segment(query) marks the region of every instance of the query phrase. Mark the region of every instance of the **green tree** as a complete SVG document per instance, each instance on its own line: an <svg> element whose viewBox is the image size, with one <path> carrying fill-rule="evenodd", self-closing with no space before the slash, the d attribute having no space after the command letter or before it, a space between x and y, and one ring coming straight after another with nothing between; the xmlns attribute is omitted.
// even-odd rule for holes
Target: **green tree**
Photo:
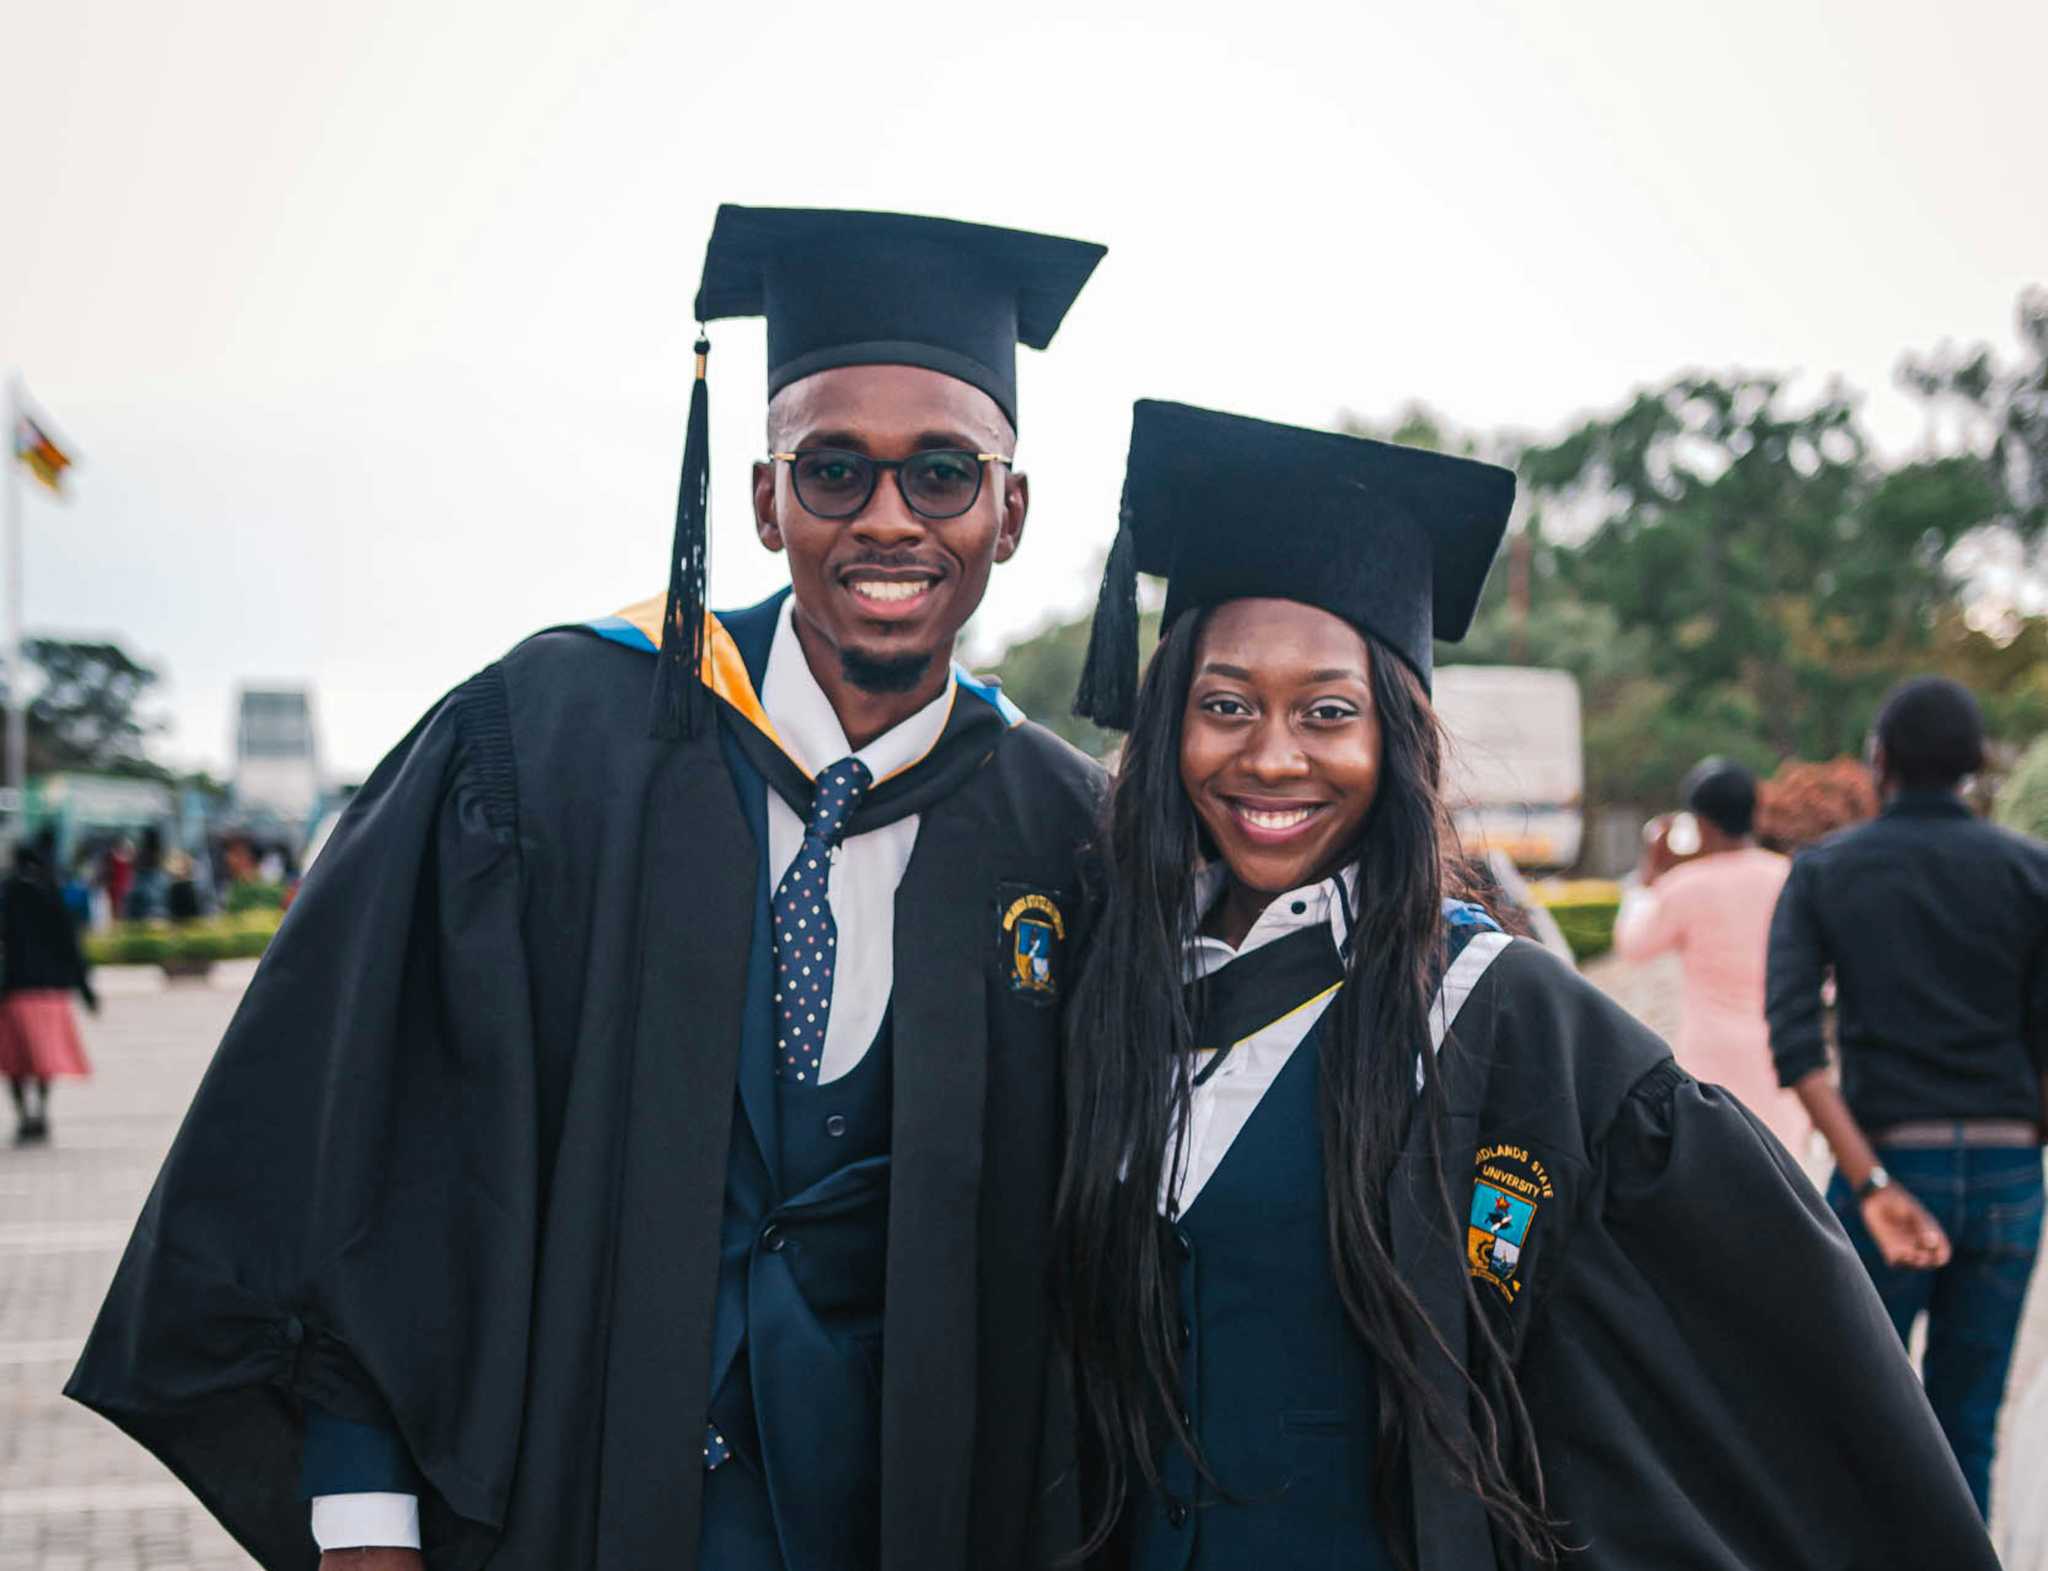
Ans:
<svg viewBox="0 0 2048 1571"><path fill-rule="evenodd" d="M1999 790L1993 816L2003 826L2048 841L2048 734L2043 734L2024 751Z"/></svg>
<svg viewBox="0 0 2048 1571"><path fill-rule="evenodd" d="M2009 364L1991 346L1979 344L1963 349L1946 345L1924 356L1908 356L1900 366L1900 381L1934 406L1954 408L1964 416L1966 451L1983 463L2008 504L2002 521L2032 545L2048 532L2048 288L2034 287L2023 292L2016 311L2020 354Z"/></svg>
<svg viewBox="0 0 2048 1571"><path fill-rule="evenodd" d="M26 724L29 771L76 770L165 778L164 772L144 756L144 740L160 728L161 722L141 715L139 706L158 679L157 671L133 659L115 643L39 638L27 640L26 653L41 674L41 684L29 700Z"/></svg>
<svg viewBox="0 0 2048 1571"><path fill-rule="evenodd" d="M1527 439L1512 431L1483 432L1461 426L1423 402L1411 401L1401 406L1390 420L1382 421L1348 411L1340 417L1336 429L1347 434L1483 460L1511 468L1515 467Z"/></svg>
<svg viewBox="0 0 2048 1571"><path fill-rule="evenodd" d="M1008 646L996 668L1006 695L1030 717L1093 757L1106 757L1120 739L1071 713L1086 652L1093 617L1086 617L1060 623ZM1158 613L1140 613L1140 660L1147 658L1158 634Z"/></svg>
<svg viewBox="0 0 2048 1571"><path fill-rule="evenodd" d="M1592 417L1557 441L1528 449L1521 470L1538 530L1564 534L1572 543L1548 552L1537 593L1564 594L1611 611L1619 635L1649 635L1631 650L1647 683L1617 694L1614 706L1589 696L1588 751L1613 746L1590 770L1601 791L1648 803L1667 800L1679 772L1707 751L1731 752L1764 766L1788 756L1823 758L1854 749L1884 687L1934 656L1932 626L1957 591L1944 563L1958 539L1997 518L2002 499L1979 464L1942 458L1887 472L1872 459L1847 391L1833 387L1810 407L1793 407L1778 376L1690 374L1638 395L1621 411Z"/></svg>

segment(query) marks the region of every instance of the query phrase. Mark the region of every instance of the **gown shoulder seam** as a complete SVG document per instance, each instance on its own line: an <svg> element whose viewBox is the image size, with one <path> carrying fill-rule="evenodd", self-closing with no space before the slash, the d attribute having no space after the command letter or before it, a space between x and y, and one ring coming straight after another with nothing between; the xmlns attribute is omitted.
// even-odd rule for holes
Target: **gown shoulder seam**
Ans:
<svg viewBox="0 0 2048 1571"><path fill-rule="evenodd" d="M509 703L504 672L495 662L464 683L455 693L465 761L478 786L487 824L495 831L517 831L518 798Z"/></svg>
<svg viewBox="0 0 2048 1571"><path fill-rule="evenodd" d="M1667 1057L1639 1077L1623 1098L1624 1102L1650 1102L1663 1099L1690 1078L1673 1057Z"/></svg>

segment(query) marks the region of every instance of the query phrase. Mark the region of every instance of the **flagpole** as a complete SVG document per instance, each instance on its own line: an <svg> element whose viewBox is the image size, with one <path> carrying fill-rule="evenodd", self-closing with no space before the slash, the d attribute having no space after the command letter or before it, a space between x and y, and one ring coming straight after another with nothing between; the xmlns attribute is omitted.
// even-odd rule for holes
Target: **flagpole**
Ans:
<svg viewBox="0 0 2048 1571"><path fill-rule="evenodd" d="M7 644L8 699L6 745L8 782L15 791L14 812L8 817L6 841L11 848L26 839L26 794L25 755L27 688L23 655L23 576L21 459L14 453L24 407L22 384L18 373L11 373L8 381L6 551L8 559Z"/></svg>

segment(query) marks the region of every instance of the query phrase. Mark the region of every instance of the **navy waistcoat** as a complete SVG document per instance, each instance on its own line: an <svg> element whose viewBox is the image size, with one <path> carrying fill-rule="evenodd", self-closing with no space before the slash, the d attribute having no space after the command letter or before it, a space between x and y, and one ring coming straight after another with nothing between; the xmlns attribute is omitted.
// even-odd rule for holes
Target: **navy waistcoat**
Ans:
<svg viewBox="0 0 2048 1571"><path fill-rule="evenodd" d="M1176 1444L1161 1459L1168 1488L1192 1510L1148 1495L1132 1512L1132 1565L1143 1571L1324 1571L1391 1571L1395 1564L1376 1519L1372 1488L1378 1397L1373 1359L1345 1320L1332 1280L1316 1106L1318 1026L1296 1049L1217 1168L1172 1231L1182 1307L1182 1408L1228 1501L1197 1480L1192 1463Z"/></svg>
<svg viewBox="0 0 2048 1571"><path fill-rule="evenodd" d="M745 1471L705 1495L704 1545L752 1544L731 1571L867 1571L879 1557L880 1393L892 1110L893 1014L886 1014L875 1044L849 1074L821 1087L774 1078L768 907L771 875L763 857L759 880L734 1132L728 1164L708 1415L736 1453L724 1466ZM757 844L766 846L765 783L734 746L725 753ZM759 1544L760 1533L712 1519L722 1511L772 1524L778 1545Z"/></svg>
<svg viewBox="0 0 2048 1571"><path fill-rule="evenodd" d="M889 1153L891 1123L891 1072L894 1016L886 1011L875 1042L854 1069L837 1079L820 1085L778 1076L776 1083L783 1193L797 1195L845 1166Z"/></svg>

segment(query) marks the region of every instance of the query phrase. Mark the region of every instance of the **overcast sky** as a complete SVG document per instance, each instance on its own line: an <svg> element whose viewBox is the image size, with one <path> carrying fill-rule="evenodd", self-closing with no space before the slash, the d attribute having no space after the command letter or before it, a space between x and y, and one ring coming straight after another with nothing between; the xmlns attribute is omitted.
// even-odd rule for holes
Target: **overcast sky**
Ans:
<svg viewBox="0 0 2048 1571"><path fill-rule="evenodd" d="M997 574L971 638L977 652L1084 603L1113 520L1131 399L1161 395L1309 425L1423 399L1463 425L1548 431L1685 366L1781 368L1862 388L1879 438L1904 450L1921 424L1889 379L1900 351L1950 338L2008 343L2017 293L2048 271L2039 63L2048 56L2048 6L1743 0L1719 3L1046 5L946 7L458 0L331 4L0 0L7 59L0 123L12 167L0 219L0 349L83 459L67 504L30 494L27 593L31 629L112 635L165 672L163 757L224 767L238 680L309 681L336 771L363 772L435 696L534 628L606 613L663 585L689 376L690 301L717 202L901 208L1099 239L1111 252L1048 352L1021 355L1021 462L1035 482L1024 551ZM764 366L758 322L714 329L713 600L744 605L783 581L749 528L745 465L760 451Z"/></svg>

